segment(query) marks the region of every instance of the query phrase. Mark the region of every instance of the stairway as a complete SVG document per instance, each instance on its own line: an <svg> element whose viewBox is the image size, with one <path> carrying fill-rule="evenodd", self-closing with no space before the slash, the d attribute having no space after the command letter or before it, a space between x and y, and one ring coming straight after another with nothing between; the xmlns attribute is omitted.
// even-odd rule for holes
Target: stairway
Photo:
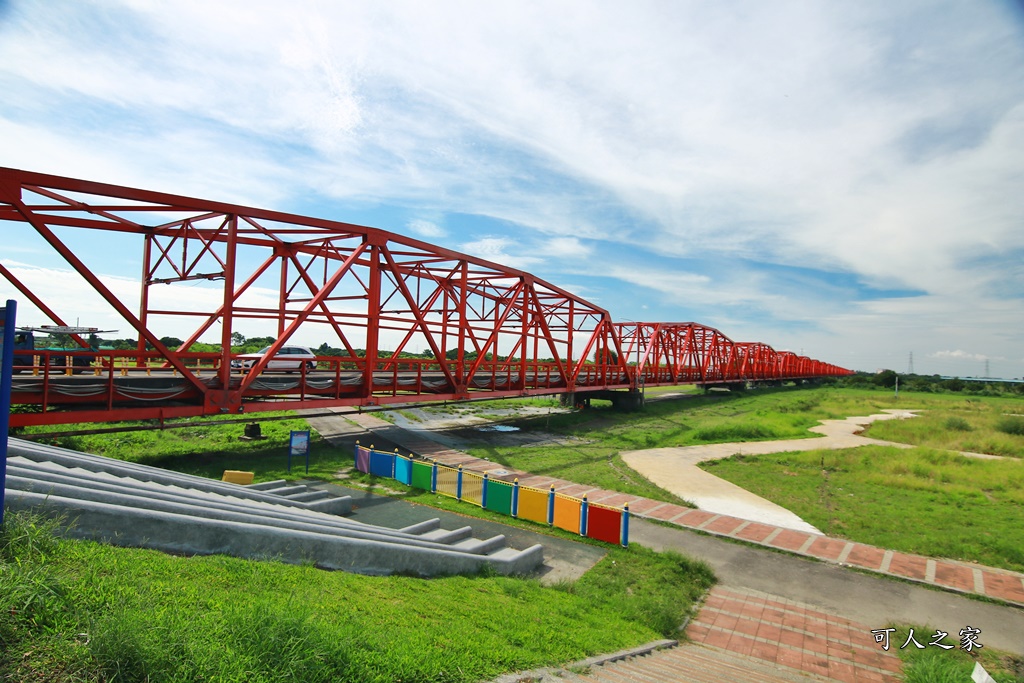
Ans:
<svg viewBox="0 0 1024 683"><path fill-rule="evenodd" d="M239 557L315 563L318 567L378 575L401 573L424 576L475 573L487 566L502 574L528 574L541 566L544 550L539 544L522 550L507 547L504 535L476 540L471 527L443 531L437 519L400 529L369 525L337 516L351 512L351 499L280 481L268 482L245 487L11 438L7 463L6 504L10 510L35 508L68 521L63 530L67 536L95 540L122 546L151 548L186 555L224 554Z"/></svg>

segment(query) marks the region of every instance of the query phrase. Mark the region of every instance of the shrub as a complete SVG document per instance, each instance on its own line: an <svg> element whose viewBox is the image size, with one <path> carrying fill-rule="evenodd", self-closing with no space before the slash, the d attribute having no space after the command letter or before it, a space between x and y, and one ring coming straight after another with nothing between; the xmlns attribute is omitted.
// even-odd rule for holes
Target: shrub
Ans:
<svg viewBox="0 0 1024 683"><path fill-rule="evenodd" d="M1024 436L1024 417L1016 416L1006 416L997 421L996 425L996 429L1001 432L1012 435Z"/></svg>
<svg viewBox="0 0 1024 683"><path fill-rule="evenodd" d="M964 418L954 416L946 419L945 426L947 430L964 432L973 430L971 426Z"/></svg>

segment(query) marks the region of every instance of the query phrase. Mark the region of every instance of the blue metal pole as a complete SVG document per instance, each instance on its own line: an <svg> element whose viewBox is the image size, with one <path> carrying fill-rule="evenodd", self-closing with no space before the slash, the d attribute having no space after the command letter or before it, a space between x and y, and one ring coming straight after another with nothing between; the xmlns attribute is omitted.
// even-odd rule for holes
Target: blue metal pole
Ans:
<svg viewBox="0 0 1024 683"><path fill-rule="evenodd" d="M13 351L15 332L17 303L13 300L7 300L4 310L3 350L0 359L0 525L3 525L8 443L8 436L11 392L13 371Z"/></svg>
<svg viewBox="0 0 1024 683"><path fill-rule="evenodd" d="M516 518L518 517L519 495L519 482L518 478L515 478L513 486L512 503L512 517Z"/></svg>
<svg viewBox="0 0 1024 683"><path fill-rule="evenodd" d="M621 545L624 547L628 547L629 540L629 520L630 516L628 503L624 505L622 518L621 541Z"/></svg>
<svg viewBox="0 0 1024 683"><path fill-rule="evenodd" d="M549 491L548 510L548 518L547 522L549 526L553 525L554 517L555 495L555 489L554 485L550 485Z"/></svg>
<svg viewBox="0 0 1024 683"><path fill-rule="evenodd" d="M482 489L481 496L481 507L486 509L487 501L487 492L488 486L489 476L486 472L483 477Z"/></svg>
<svg viewBox="0 0 1024 683"><path fill-rule="evenodd" d="M586 537L588 529L587 521L588 513L588 502L587 497L585 494L581 503L581 511L579 535Z"/></svg>
<svg viewBox="0 0 1024 683"><path fill-rule="evenodd" d="M457 479L456 496L457 500L461 502L462 495L463 479L463 466L460 464L457 471Z"/></svg>

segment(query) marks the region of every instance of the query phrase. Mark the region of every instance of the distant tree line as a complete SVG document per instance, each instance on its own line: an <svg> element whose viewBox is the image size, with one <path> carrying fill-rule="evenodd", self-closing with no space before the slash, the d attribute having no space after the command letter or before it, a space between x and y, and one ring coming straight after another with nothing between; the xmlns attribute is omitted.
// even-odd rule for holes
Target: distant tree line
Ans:
<svg viewBox="0 0 1024 683"><path fill-rule="evenodd" d="M276 337L268 336L247 338L236 331L232 336L231 352L237 354L254 353L276 342ZM138 342L134 339L98 340L97 348L116 350L137 350ZM345 349L333 346L325 342L312 350L316 355L326 357L344 357L349 355ZM191 345L186 351L205 353L219 353L222 345L198 342ZM429 348L419 353L403 351L397 354L398 359L434 359L434 354ZM175 337L166 336L158 339L164 346L173 350L178 349L185 341ZM483 355L487 361L495 360L502 361L508 360L508 356L496 355L489 352ZM390 358L395 357L394 351L381 349L377 351L378 358ZM475 350L464 353L465 361L475 361L480 355ZM446 359L456 360L459 352L453 349L446 352ZM366 349L353 349L356 357L366 357ZM151 351L155 348L147 342L146 349ZM554 358L540 359L549 362Z"/></svg>
<svg viewBox="0 0 1024 683"><path fill-rule="evenodd" d="M961 393L986 396L1024 395L1024 383L999 382L980 379L943 378L938 375L922 375L907 373L899 373L888 369L875 373L858 372L854 375L835 379L832 383L837 386L854 388L895 390L897 381L901 391L929 393Z"/></svg>

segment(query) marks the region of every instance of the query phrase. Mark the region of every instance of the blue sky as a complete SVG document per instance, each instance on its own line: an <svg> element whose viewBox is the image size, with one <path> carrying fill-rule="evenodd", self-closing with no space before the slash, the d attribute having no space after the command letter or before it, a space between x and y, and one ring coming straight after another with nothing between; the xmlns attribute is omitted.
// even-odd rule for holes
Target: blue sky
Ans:
<svg viewBox="0 0 1024 683"><path fill-rule="evenodd" d="M472 2L52 1L0 1L0 165L245 204L381 227L527 270L607 308L617 320L696 321L716 327L737 341L758 341L854 369L907 371L911 352L916 372L969 375L1024 377L1024 14L1019 3L982 0L958 2ZM42 288L60 282L59 263L21 236L2 236L0 261ZM105 273L130 289L140 270L138 255L108 260ZM81 323L117 327L86 301Z"/></svg>

